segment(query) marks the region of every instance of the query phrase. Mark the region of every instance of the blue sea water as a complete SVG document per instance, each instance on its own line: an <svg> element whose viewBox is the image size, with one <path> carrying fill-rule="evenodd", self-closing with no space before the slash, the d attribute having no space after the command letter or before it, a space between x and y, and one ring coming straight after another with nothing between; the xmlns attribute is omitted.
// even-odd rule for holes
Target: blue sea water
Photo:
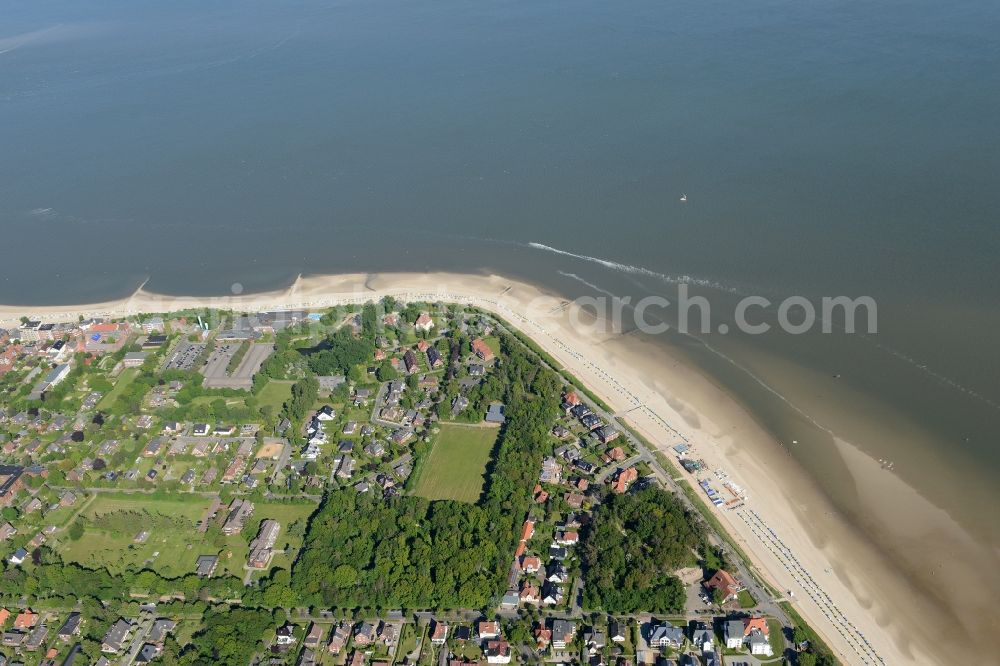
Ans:
<svg viewBox="0 0 1000 666"><path fill-rule="evenodd" d="M669 340L746 403L779 438L806 440L804 420L775 393L824 423L899 422L921 436L893 439L863 425L844 425L844 435L875 456L895 460L899 473L993 548L1000 540L997 520L982 520L981 509L997 502L1000 355L997 345L1000 232L1000 87L1000 4L986 0L886 2L578 1L350 0L345 1L60 2L0 4L0 302L32 304L92 301L129 293L145 279L149 289L178 294L220 294L238 281L247 291L284 286L301 273L407 270L499 271L566 293L662 294L681 275L719 304L739 294L873 296L880 303L878 336L722 337ZM795 452L847 514L857 509L827 449ZM839 377L847 393L866 396L872 412L859 415L832 385L816 389L815 376ZM771 372L766 358L779 358L804 372Z"/></svg>

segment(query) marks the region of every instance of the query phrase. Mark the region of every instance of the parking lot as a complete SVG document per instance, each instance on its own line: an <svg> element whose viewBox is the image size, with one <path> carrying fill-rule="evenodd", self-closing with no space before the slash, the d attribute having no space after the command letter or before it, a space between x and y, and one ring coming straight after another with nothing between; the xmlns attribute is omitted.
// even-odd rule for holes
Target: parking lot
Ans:
<svg viewBox="0 0 1000 666"><path fill-rule="evenodd" d="M239 348L239 343L230 343L226 344L217 344L209 356L204 367L201 372L206 377L205 386L214 386L210 382L219 379L224 379L228 377L226 370L232 356L236 353Z"/></svg>
<svg viewBox="0 0 1000 666"><path fill-rule="evenodd" d="M251 345L241 362L231 375L227 373L229 362L240 347L239 343L227 343L216 347L202 371L205 378L204 386L211 388L251 389L252 385L252 379L263 363L272 352L274 348L272 344L266 343L259 343Z"/></svg>
<svg viewBox="0 0 1000 666"><path fill-rule="evenodd" d="M205 343L195 343L185 342L178 345L174 352L169 356L167 361L163 367L164 370L178 369L179 370L191 370L196 360L205 348Z"/></svg>

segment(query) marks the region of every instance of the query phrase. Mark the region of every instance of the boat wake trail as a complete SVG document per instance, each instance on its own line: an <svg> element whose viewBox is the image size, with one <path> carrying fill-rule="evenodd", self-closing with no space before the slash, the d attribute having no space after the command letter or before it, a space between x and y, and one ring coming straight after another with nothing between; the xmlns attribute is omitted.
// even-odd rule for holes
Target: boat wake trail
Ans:
<svg viewBox="0 0 1000 666"><path fill-rule="evenodd" d="M684 275L671 275L659 272L640 266L625 264L602 258L579 254L556 248L536 242L530 242L526 244L531 248L597 264L609 269L624 273L649 277L657 279L668 284L685 284L705 287L737 295L743 295L740 291L733 287L711 280Z"/></svg>

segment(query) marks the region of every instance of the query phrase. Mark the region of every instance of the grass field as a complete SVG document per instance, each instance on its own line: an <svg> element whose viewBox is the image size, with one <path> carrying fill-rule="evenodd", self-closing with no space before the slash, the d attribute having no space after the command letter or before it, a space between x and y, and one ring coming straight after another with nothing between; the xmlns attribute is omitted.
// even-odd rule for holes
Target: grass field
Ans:
<svg viewBox="0 0 1000 666"><path fill-rule="evenodd" d="M156 568L162 575L175 576L191 571L198 553L192 554L187 544L196 543L204 536L196 532L195 525L209 505L210 499L199 496L180 496L176 499L155 498L132 495L100 494L80 515L87 520L87 527L80 540L66 540L62 546L64 559L92 567L106 567L112 571L120 571L126 568L139 569L146 565ZM150 536L145 543L135 543L135 537L143 529L150 530ZM125 520L125 516L141 513L143 520ZM95 521L112 520L114 525L96 526Z"/></svg>
<svg viewBox="0 0 1000 666"><path fill-rule="evenodd" d="M218 574L226 572L241 577L249 548L242 535L225 536L215 527L204 533L198 532L196 525L211 502L210 498L198 495L178 495L167 498L130 495L100 494L81 514L86 526L83 536L76 541L66 538L59 546L64 559L92 567L105 567L115 573L126 569L137 570L147 566L168 577L183 575L194 570L196 558L203 554L221 554ZM256 525L264 518L273 518L282 524L277 547L290 546L289 552L276 556L275 561L288 567L301 543L305 519L316 509L312 503L292 504L257 502L250 525ZM144 543L135 543L135 536L144 529L151 533ZM296 520L300 523L291 535L288 529Z"/></svg>
<svg viewBox="0 0 1000 666"><path fill-rule="evenodd" d="M125 368L114 381L114 386L111 391L104 396L98 403L96 407L101 410L106 410L110 409L119 396L130 383L138 376L140 368Z"/></svg>
<svg viewBox="0 0 1000 666"><path fill-rule="evenodd" d="M441 424L441 429L426 460L422 464L420 476L413 494L430 499L450 499L469 502L478 501L485 478L485 469L499 430L494 428L465 427L456 425Z"/></svg>
<svg viewBox="0 0 1000 666"><path fill-rule="evenodd" d="M276 413L280 412L281 408L291 395L291 389L294 382L290 381L285 381L270 379L257 396L259 406L272 405Z"/></svg>

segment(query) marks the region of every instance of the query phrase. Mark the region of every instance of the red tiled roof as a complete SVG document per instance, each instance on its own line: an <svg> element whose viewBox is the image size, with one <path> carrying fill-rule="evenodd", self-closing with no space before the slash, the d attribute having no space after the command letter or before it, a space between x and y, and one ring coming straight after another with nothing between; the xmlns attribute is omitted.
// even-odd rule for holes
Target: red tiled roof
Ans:
<svg viewBox="0 0 1000 666"><path fill-rule="evenodd" d="M766 619L762 617L752 617L744 619L744 636L748 636L754 629L761 631L762 634L766 636L770 633Z"/></svg>
<svg viewBox="0 0 1000 666"><path fill-rule="evenodd" d="M17 616L14 623L14 628L19 629L25 629L34 627L38 619L38 615L29 610L26 610Z"/></svg>
<svg viewBox="0 0 1000 666"><path fill-rule="evenodd" d="M471 342L471 349L480 357L487 361L493 358L493 353L491 348L480 338L477 338Z"/></svg>
<svg viewBox="0 0 1000 666"><path fill-rule="evenodd" d="M725 570L720 569L705 583L705 587L709 589L718 589L728 596L738 593L739 589L739 585L735 578Z"/></svg>

